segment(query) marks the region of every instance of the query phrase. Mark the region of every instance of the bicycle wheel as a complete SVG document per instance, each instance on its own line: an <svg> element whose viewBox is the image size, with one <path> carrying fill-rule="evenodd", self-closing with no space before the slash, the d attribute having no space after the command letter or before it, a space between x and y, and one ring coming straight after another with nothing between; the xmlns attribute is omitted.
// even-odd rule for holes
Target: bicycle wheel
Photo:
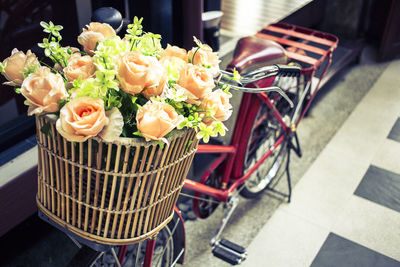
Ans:
<svg viewBox="0 0 400 267"><path fill-rule="evenodd" d="M196 192L195 195L196 198L193 199L193 210L197 217L204 219L208 217L215 211L219 204L219 202L210 196ZM221 178L222 180L221 174L220 174L218 169L212 172L209 176L203 177L200 181L200 183L216 188L221 188L222 183Z"/></svg>
<svg viewBox="0 0 400 267"><path fill-rule="evenodd" d="M160 267L169 267L175 262L179 261L183 255L184 249L184 236L183 223L179 216L175 214L173 220L158 233L156 240L151 266ZM146 247L146 241L140 243L126 246L126 249L121 266L125 267L138 266L143 266ZM112 267L117 266L115 258L111 250L106 252L93 263L88 266L101 267ZM123 247L117 245L114 249L119 256Z"/></svg>
<svg viewBox="0 0 400 267"><path fill-rule="evenodd" d="M276 119L273 115L271 110L264 104L262 104L253 122L251 133L247 144L244 162L244 173L251 169L269 149L271 149L283 133L283 129ZM244 183L240 190L240 194L246 198L254 198L260 195L271 183L275 178L279 178L284 172L286 166L288 147L286 141L283 141L273 152L256 170ZM304 88L300 86L289 89L292 83L286 83L286 92L293 102L296 107L292 109L285 99L276 93L269 93L268 95L287 124L291 122L297 124L301 114L299 113L295 114L295 110ZM278 86L285 88L282 84L286 82L276 81L282 83ZM295 82L299 83L299 79Z"/></svg>

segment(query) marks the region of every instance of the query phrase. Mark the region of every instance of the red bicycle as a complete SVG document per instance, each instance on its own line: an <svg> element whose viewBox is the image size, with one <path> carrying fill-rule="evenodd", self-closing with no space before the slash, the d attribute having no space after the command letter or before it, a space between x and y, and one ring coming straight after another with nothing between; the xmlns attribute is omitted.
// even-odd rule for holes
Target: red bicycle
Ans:
<svg viewBox="0 0 400 267"><path fill-rule="evenodd" d="M214 255L233 264L240 263L246 256L245 249L224 239L219 238L238 202L237 192L245 198L254 198L267 189L287 197L289 202L291 197L291 182L289 168L291 150L301 157L301 151L296 132L297 126L308 109L320 86L322 80L331 63L332 54L338 43L338 38L332 35L292 25L280 23L267 26L255 36L243 38L237 44L233 60L228 66L228 71L232 71L236 67L241 73L241 85L232 85L233 89L244 91L230 144L226 145L199 145L197 153L218 153L219 155L214 161L198 182L186 179L184 188L194 191L193 208L196 215L201 218L208 218L217 207L219 203L226 203L227 208L226 213L216 234L211 241ZM287 175L288 193L283 193L273 189L285 170ZM302 67L277 65L269 66L271 62L278 61L285 63L284 53L288 56L288 62L294 62ZM222 78L229 77L233 74L229 72L222 72ZM286 49L283 54L276 42ZM283 92L276 90L275 86L281 88ZM266 67L251 70L261 65Z"/></svg>
<svg viewBox="0 0 400 267"><path fill-rule="evenodd" d="M317 92L332 60L332 54L338 43L338 38L330 34L282 23L277 23L266 27L254 36L243 38L237 44L233 60L228 66L227 71L222 71L216 82L230 84L231 88L244 92L242 98L230 145L199 145L197 153L219 154L202 176L199 182L186 178L184 188L193 191L193 209L198 218L206 218L212 214L220 203L225 203L227 208L226 213L216 234L211 241L214 255L232 264L237 264L245 259L246 253L244 248L220 237L239 200L238 193L246 198L254 198L265 190L271 190L291 200L291 182L289 168L291 150L301 157L301 151L296 133L296 129ZM146 246L139 244L117 247L96 244L67 232L73 239L87 246L80 251L69 265L73 266L127 266L139 265L148 266L172 266L178 263L183 263L185 248L185 233L183 221L179 211L176 207L174 217L167 226L158 233L157 238L148 240ZM286 171L287 176L288 192L284 194L273 189ZM234 82L232 78L234 68L241 73L240 81ZM294 61L295 65L271 65L278 63L285 63ZM42 213L41 218L47 219Z"/></svg>

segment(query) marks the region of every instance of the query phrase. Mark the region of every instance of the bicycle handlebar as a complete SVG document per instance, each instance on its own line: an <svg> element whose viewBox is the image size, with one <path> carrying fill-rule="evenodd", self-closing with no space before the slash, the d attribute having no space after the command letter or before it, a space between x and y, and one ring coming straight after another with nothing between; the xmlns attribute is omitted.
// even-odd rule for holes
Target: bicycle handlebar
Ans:
<svg viewBox="0 0 400 267"><path fill-rule="evenodd" d="M256 81L270 77L279 75L283 76L294 77L299 77L301 73L301 69L299 66L291 65L273 65L271 66L267 66L245 73L241 74L240 79L237 81L233 80L234 74L230 72L221 70L220 74L217 78L216 83L218 85L229 85L232 89L244 92L251 93L260 93L271 92L273 91L279 93L289 104L292 109L294 104L283 90L279 87L275 86L260 88L256 88L246 87L242 84L249 84ZM234 82L239 85L231 83Z"/></svg>

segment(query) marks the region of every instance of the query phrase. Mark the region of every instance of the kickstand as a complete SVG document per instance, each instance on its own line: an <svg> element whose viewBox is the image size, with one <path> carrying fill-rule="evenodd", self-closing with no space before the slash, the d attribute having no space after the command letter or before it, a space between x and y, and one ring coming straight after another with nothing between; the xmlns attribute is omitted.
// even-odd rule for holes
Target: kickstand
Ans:
<svg viewBox="0 0 400 267"><path fill-rule="evenodd" d="M288 203L292 202L291 201L292 188L291 181L290 170L289 165L290 167L290 161L291 151L293 150L299 158L300 156L301 158L302 154L301 148L300 146L298 137L296 131L292 131L291 135L286 136L287 144L288 148L288 152L286 156L287 158L285 169L286 174L287 176L288 192L287 194L276 190L273 188L267 188L268 190L278 194L288 199ZM294 138L295 143L294 145L293 140Z"/></svg>
<svg viewBox="0 0 400 267"><path fill-rule="evenodd" d="M291 135L289 136L288 141L288 147L287 160L286 169L288 188L288 196L287 194L288 199L288 203L292 202L291 201L292 186L291 184L290 167L289 169L290 161L290 155L292 150L295 152L298 157L302 157L302 153L301 148L299 142L298 136L296 131L293 131ZM293 140L294 138L295 143L294 145Z"/></svg>

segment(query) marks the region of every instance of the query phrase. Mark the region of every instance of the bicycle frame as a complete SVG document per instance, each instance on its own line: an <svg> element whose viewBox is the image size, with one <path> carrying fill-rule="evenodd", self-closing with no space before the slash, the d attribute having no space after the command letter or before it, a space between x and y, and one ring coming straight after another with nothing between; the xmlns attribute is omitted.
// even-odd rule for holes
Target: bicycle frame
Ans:
<svg viewBox="0 0 400 267"><path fill-rule="evenodd" d="M209 169L204 173L203 178L208 176L218 167L223 163L222 188L218 189L199 183L189 179L185 180L184 188L210 196L221 202L226 202L232 192L248 178L273 152L284 140L284 135L290 134L291 128L287 126L283 119L281 114L277 111L268 96L264 93L256 94L244 93L239 111L239 114L247 114L247 117L243 116L239 116L235 126L231 144L226 146L222 145L199 145L197 153L217 153L221 154L213 163ZM263 101L272 110L274 115L284 130L284 132L271 149L267 151L259 161L248 171L242 177L243 168L243 164L233 164L238 161L243 161L245 154L245 150L240 148L240 140L247 140L250 133L252 120L247 118L254 118L257 114L258 109ZM228 183L231 186L227 187Z"/></svg>
<svg viewBox="0 0 400 267"><path fill-rule="evenodd" d="M286 136L290 136L292 132L296 130L298 124L303 118L318 90L322 79L330 65L332 60L332 54L337 45L338 40L335 36L288 24L280 23L267 26L256 35L267 38L286 46L290 45L296 48L305 50L317 55L316 58L311 57L292 52L288 52L288 56L293 60L303 63L303 67L301 74L306 77L310 87L310 92L303 92L309 94L308 100L304 97L300 96L304 103L299 119L295 125L287 124L266 93L244 93L241 102L238 115L230 145L199 145L197 153L217 153L221 154L212 164L210 168L203 174L202 181L206 179L218 168L223 169L222 178L222 187L219 189L188 179L185 180L184 188L202 194L210 196L218 201L227 202L232 193L252 175L256 170L274 151L281 144L285 141ZM248 139L251 133L252 123L262 102L267 105L283 130L282 134L271 148L245 173L243 173L243 167L246 146L240 142ZM311 92L311 83L317 69L325 63L322 73L314 91ZM266 87L271 86L273 79L267 78L251 85L259 87ZM327 47L326 50L306 43L316 43ZM297 42L289 39L291 36L301 40ZM298 105L303 105L303 103L298 103ZM276 37L283 35L283 37Z"/></svg>

